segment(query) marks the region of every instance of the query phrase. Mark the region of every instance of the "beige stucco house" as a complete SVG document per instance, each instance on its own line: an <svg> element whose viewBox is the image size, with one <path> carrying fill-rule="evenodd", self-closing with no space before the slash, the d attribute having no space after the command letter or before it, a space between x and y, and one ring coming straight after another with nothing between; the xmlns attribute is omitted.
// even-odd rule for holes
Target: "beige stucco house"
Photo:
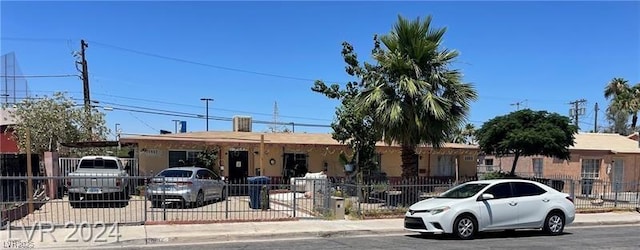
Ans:
<svg viewBox="0 0 640 250"><path fill-rule="evenodd" d="M222 175L230 179L261 175L276 177L289 177L294 174L306 171L311 172L325 171L328 176L345 176L344 165L340 163L339 156L341 152L352 155L351 149L333 139L330 134L230 132L215 131L217 132L198 132L156 135L129 136L121 138L121 142L134 144L141 174L151 174L178 164L181 160L188 163L196 158L198 153L208 147L221 149L218 165L222 167ZM447 144L439 150L424 146L417 149L420 176L460 177L476 175L478 150L477 146L458 144ZM399 177L401 173L400 147L378 143L378 161L382 170L390 177Z"/></svg>
<svg viewBox="0 0 640 250"><path fill-rule="evenodd" d="M640 148L637 141L617 134L593 133L581 133L575 135L575 145L570 147L571 155L571 160L561 160L548 157L537 156L529 157L520 157L517 163L516 172L522 175L531 175L548 178L555 178L562 177L577 180L596 180L602 183L617 184L620 189L635 190L640 179ZM513 161L513 156L501 157L485 156L480 158L479 172L493 171L498 170L510 171Z"/></svg>

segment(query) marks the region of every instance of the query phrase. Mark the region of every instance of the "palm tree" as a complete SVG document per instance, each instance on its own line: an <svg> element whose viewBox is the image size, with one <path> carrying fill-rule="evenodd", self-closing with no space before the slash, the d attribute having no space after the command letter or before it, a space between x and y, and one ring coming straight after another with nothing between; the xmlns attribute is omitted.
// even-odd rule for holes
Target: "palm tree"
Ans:
<svg viewBox="0 0 640 250"><path fill-rule="evenodd" d="M412 22L400 16L390 34L375 39L376 46L373 52L374 59L379 63L375 66L369 65L370 74L362 80L366 89L357 97L361 108L372 111L378 126L383 132L383 139L387 144L398 143L402 148L402 178L416 177L418 173L415 149L417 145L424 144L439 147L446 142L455 129L461 127L467 117L471 102L477 98L477 94L472 84L462 82L462 73L449 67L458 55L458 51L440 48L446 28L431 29L431 15L423 21L418 18ZM381 48L380 41L384 45L385 49Z"/></svg>
<svg viewBox="0 0 640 250"><path fill-rule="evenodd" d="M604 97L611 100L608 108L611 113L626 113L632 116L631 129L635 131L638 119L638 113L640 110L640 84L636 84L635 86L630 86L627 80L620 78L614 78L606 85L604 92Z"/></svg>
<svg viewBox="0 0 640 250"><path fill-rule="evenodd" d="M464 137L465 138L464 143L467 144L475 144L475 133L476 129L474 125L469 123L468 124L467 123L462 131L462 134Z"/></svg>
<svg viewBox="0 0 640 250"><path fill-rule="evenodd" d="M453 143L464 144L474 144L475 142L474 133L475 135L475 126L472 124L467 124L463 126L465 127L458 127L453 129L452 132L447 140L447 142Z"/></svg>

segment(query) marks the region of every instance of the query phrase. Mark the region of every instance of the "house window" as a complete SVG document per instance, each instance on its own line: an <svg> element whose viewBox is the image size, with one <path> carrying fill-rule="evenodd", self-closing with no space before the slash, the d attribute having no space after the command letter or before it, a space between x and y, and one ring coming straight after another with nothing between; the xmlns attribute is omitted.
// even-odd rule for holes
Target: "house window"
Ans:
<svg viewBox="0 0 640 250"><path fill-rule="evenodd" d="M473 161L474 159L475 158L471 155L465 155L464 157L464 161Z"/></svg>
<svg viewBox="0 0 640 250"><path fill-rule="evenodd" d="M455 176L455 163L454 156L448 155L439 155L437 158L437 163L436 168L433 174L435 176L439 176L450 177Z"/></svg>
<svg viewBox="0 0 640 250"><path fill-rule="evenodd" d="M542 177L543 175L543 158L534 158L533 160L532 158L533 164L533 168L534 176L537 177Z"/></svg>
<svg viewBox="0 0 640 250"><path fill-rule="evenodd" d="M189 166L190 165L196 165L198 160L198 154L202 151L169 151L169 167L175 167L183 165Z"/></svg>
<svg viewBox="0 0 640 250"><path fill-rule="evenodd" d="M582 163L581 176L584 179L598 179L599 177L600 167L601 163L601 159L582 159Z"/></svg>
<svg viewBox="0 0 640 250"><path fill-rule="evenodd" d="M485 159L484 161L484 165L489 166L493 166L494 162L494 159L490 158L491 159Z"/></svg>

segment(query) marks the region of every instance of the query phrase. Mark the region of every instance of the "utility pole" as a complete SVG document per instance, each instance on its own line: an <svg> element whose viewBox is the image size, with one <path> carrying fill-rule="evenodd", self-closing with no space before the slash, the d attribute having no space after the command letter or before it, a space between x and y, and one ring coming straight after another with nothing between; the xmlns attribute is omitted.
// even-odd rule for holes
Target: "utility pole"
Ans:
<svg viewBox="0 0 640 250"><path fill-rule="evenodd" d="M574 121L574 125L578 127L579 129L579 117L585 114L586 109L581 106L587 101L584 99L578 99L580 100L576 100L569 103L572 107L570 110L570 116L572 116Z"/></svg>
<svg viewBox="0 0 640 250"><path fill-rule="evenodd" d="M209 102L214 100L211 98L202 98L199 100L205 101L206 103L206 117L205 115L206 123L206 131L209 131Z"/></svg>
<svg viewBox="0 0 640 250"><path fill-rule="evenodd" d="M598 133L598 117L599 107L597 101L595 104L595 111L594 128L594 133Z"/></svg>
<svg viewBox="0 0 640 250"><path fill-rule="evenodd" d="M84 109L85 107L86 116L85 121L88 131L89 135L89 139L93 139L92 125L89 121L91 116L91 102L90 97L89 80L88 67L86 57L85 49L88 48L88 44L83 40L81 40L80 61L75 63L81 65L81 69L78 70L81 71L81 78L83 81Z"/></svg>
<svg viewBox="0 0 640 250"><path fill-rule="evenodd" d="M171 120L175 123L174 124L175 129L174 127L174 133L177 134L178 122L179 124L180 120Z"/></svg>

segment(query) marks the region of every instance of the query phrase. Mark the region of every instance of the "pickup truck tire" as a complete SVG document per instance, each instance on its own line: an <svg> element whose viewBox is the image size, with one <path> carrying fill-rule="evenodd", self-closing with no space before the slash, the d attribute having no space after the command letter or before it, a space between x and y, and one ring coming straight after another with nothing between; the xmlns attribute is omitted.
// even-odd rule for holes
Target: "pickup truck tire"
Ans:
<svg viewBox="0 0 640 250"><path fill-rule="evenodd" d="M80 194L74 193L68 193L68 197L70 205L72 208L76 208L81 207Z"/></svg>
<svg viewBox="0 0 640 250"><path fill-rule="evenodd" d="M161 201L151 201L153 209L154 208L161 208L163 204L163 202Z"/></svg>

